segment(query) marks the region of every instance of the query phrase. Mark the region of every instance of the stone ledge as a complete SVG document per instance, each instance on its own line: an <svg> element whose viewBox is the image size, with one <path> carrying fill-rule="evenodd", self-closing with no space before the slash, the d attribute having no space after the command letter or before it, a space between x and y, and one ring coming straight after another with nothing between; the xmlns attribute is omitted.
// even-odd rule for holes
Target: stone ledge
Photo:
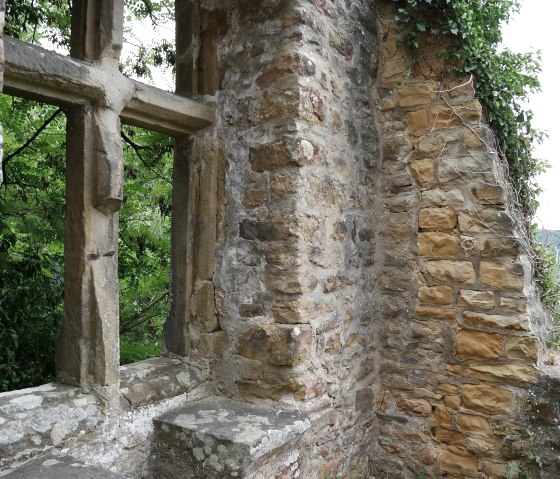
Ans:
<svg viewBox="0 0 560 479"><path fill-rule="evenodd" d="M9 465L17 454L29 450L38 450L49 447L56 446L72 437L80 437L94 430L103 420L103 411L97 397L93 394L84 394L80 388L61 384L54 383L32 388L8 392L0 394L0 469Z"/></svg>
<svg viewBox="0 0 560 479"><path fill-rule="evenodd" d="M71 456L61 456L52 454L48 454L34 459L16 469L11 471L6 476L0 473L0 477L7 479L113 479L125 479L125 476L119 474L113 473L108 470L82 461Z"/></svg>
<svg viewBox="0 0 560 479"><path fill-rule="evenodd" d="M185 470L197 477L243 477L254 472L255 465L262 458L271 456L280 449L284 453L287 445L296 441L309 427L309 421L297 411L283 411L228 399L214 397L191 403L154 419L156 440L159 447L159 456L156 462L156 477L167 477L168 472L167 463L174 464L177 469L177 461L184 461ZM265 462L274 462L274 458Z"/></svg>
<svg viewBox="0 0 560 479"><path fill-rule="evenodd" d="M119 367L120 389L121 396L120 401L122 409L132 408L150 404L174 397L189 391L198 385L203 381L200 371L186 364L179 360L166 357L158 357Z"/></svg>

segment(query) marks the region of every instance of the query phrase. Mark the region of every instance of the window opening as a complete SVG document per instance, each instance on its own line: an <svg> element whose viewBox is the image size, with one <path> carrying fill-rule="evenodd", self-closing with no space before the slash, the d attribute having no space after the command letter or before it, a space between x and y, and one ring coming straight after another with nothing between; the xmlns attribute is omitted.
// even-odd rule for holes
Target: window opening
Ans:
<svg viewBox="0 0 560 479"><path fill-rule="evenodd" d="M163 326L168 312L171 218L172 169L173 165L173 139L160 133L124 125L122 132L125 171L124 196L120 214L119 247L120 321L120 352L121 365L160 355L163 345Z"/></svg>
<svg viewBox="0 0 560 479"><path fill-rule="evenodd" d="M65 152L66 120L64 111L59 108L3 94L0 98L0 118L4 132L3 182L0 186L0 313L0 392L39 385L54 380L55 340L59 333L63 316L64 250L63 246L65 206Z"/></svg>
<svg viewBox="0 0 560 479"><path fill-rule="evenodd" d="M124 12L124 25L123 46L120 69L126 76L171 92L175 90L175 32L174 9L173 1L166 0L154 2L137 1L126 1Z"/></svg>

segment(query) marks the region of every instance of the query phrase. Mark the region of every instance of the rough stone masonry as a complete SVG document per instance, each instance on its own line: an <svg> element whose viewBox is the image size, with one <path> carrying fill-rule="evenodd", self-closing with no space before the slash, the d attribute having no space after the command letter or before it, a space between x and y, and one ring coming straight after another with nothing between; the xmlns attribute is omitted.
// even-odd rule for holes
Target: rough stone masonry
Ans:
<svg viewBox="0 0 560 479"><path fill-rule="evenodd" d="M215 108L215 124L189 137L178 135L174 169L171 310L165 330L167 357L126 367L109 378L110 401L91 390L59 385L0 395L0 469L17 466L19 461L52 449L132 477L194 477L326 478L404 478L505 478L508 469L525 460L535 478L559 476L558 375L543 369L545 316L538 302L525 242L516 225L516 214L492 134L484 120L471 78L453 78L441 60L441 38L423 37L416 61L400 43L405 33L395 21L391 0L187 0L177 3L177 93ZM231 438L204 428L209 414L229 419L244 410ZM281 426L286 441L278 440L271 410L292 420ZM259 426L251 440L241 441L235 430L251 430L249 417ZM237 456L219 455L227 443L236 445ZM255 437L269 445L263 464ZM58 412L51 422L44 415L49 410Z"/></svg>

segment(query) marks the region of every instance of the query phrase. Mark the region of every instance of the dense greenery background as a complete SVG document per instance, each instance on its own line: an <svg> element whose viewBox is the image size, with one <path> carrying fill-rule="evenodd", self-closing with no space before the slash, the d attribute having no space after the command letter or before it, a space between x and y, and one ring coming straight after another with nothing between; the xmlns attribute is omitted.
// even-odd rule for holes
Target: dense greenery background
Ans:
<svg viewBox="0 0 560 479"><path fill-rule="evenodd" d="M63 311L63 244L65 205L65 112L55 107L3 95L0 99L0 120L4 129L4 182L0 187L0 345L0 392L44 383L54 378L54 345L61 326ZM119 254L121 361L126 363L158 355L161 348L161 328L167 312L169 266L172 160L172 140L160 134L126 126L122 130L125 167L124 200L120 214ZM69 5L67 1L8 0L5 33L36 43L47 41L58 47L67 47L69 31ZM122 69L127 73L149 76L149 67L164 62L172 65L172 56L161 57L161 51L169 51L169 47L161 43L137 50L135 55L123 61ZM148 17L155 25L171 14L172 1L156 2L129 0L127 4L127 21Z"/></svg>

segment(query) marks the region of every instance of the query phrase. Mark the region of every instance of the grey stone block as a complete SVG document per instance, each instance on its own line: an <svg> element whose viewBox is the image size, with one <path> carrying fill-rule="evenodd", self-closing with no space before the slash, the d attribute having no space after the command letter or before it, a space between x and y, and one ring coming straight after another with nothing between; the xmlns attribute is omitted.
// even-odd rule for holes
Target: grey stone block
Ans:
<svg viewBox="0 0 560 479"><path fill-rule="evenodd" d="M283 411L227 399L214 397L191 403L184 407L176 409L154 419L156 440L159 448L155 477L168 477L172 470L183 471L175 477L216 477L243 477L253 472L262 458L267 458L266 462L280 460L281 453L276 458L276 452L284 450L286 445L294 443L309 427L309 421L297 411ZM178 462L183 462L182 466L177 468Z"/></svg>
<svg viewBox="0 0 560 479"><path fill-rule="evenodd" d="M126 479L125 476L111 472L98 466L86 463L72 456L60 456L52 454L48 454L34 459L4 476L3 479L108 479Z"/></svg>

